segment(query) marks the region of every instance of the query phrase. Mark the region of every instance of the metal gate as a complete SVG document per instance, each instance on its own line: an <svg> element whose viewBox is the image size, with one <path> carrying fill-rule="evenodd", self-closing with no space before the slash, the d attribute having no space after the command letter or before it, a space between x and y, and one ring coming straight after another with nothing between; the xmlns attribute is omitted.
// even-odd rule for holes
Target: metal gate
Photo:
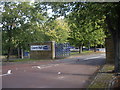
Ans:
<svg viewBox="0 0 120 90"><path fill-rule="evenodd" d="M70 44L68 43L56 43L55 46L55 57L57 58L61 58L70 56Z"/></svg>

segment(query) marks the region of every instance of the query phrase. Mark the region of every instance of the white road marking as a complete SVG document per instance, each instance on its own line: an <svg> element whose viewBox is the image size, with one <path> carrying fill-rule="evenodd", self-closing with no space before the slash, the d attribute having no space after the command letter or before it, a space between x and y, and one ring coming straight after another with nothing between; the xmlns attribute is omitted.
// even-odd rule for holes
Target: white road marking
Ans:
<svg viewBox="0 0 120 90"><path fill-rule="evenodd" d="M40 65L39 67L38 65L37 68L41 69Z"/></svg>
<svg viewBox="0 0 120 90"><path fill-rule="evenodd" d="M11 74L11 70L8 70L7 74Z"/></svg>
<svg viewBox="0 0 120 90"><path fill-rule="evenodd" d="M62 72L58 72L58 75L62 74L60 73Z"/></svg>
<svg viewBox="0 0 120 90"><path fill-rule="evenodd" d="M60 77L57 78L59 79L63 79L65 77L62 76Z"/></svg>
<svg viewBox="0 0 120 90"><path fill-rule="evenodd" d="M36 68L41 69L41 67L39 66L32 66L32 68Z"/></svg>
<svg viewBox="0 0 120 90"><path fill-rule="evenodd" d="M93 57L84 59L82 60L87 60L91 59L100 58L102 56L97 56L99 57Z"/></svg>
<svg viewBox="0 0 120 90"><path fill-rule="evenodd" d="M58 66L60 64L47 64L49 65L44 65L36 66L32 66L32 68L36 68L40 69L49 68L54 66Z"/></svg>
<svg viewBox="0 0 120 90"><path fill-rule="evenodd" d="M7 74L3 74L1 75L0 76L4 76L12 74L11 72L13 71L9 70L8 70Z"/></svg>
<svg viewBox="0 0 120 90"><path fill-rule="evenodd" d="M53 66L58 66L60 64L56 64Z"/></svg>
<svg viewBox="0 0 120 90"><path fill-rule="evenodd" d="M11 75L9 74L4 74L0 75L1 76ZM11 74L12 74L12 73L11 72Z"/></svg>

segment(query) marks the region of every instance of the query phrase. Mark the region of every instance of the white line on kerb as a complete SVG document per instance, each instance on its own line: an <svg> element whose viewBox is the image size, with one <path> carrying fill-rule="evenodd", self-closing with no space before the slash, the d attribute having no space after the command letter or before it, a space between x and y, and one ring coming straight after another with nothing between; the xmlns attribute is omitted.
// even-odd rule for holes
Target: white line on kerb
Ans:
<svg viewBox="0 0 120 90"><path fill-rule="evenodd" d="M99 57L93 57L84 59L82 60L87 60L96 58L100 58L102 56L97 56Z"/></svg>
<svg viewBox="0 0 120 90"><path fill-rule="evenodd" d="M0 76L4 76L12 74L11 71L12 70L8 70L7 74L3 74L1 75Z"/></svg>

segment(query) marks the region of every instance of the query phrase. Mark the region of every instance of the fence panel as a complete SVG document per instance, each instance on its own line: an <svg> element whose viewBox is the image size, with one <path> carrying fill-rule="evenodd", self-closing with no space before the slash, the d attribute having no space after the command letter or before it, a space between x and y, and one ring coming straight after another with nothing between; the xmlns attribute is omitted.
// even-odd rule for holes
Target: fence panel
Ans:
<svg viewBox="0 0 120 90"><path fill-rule="evenodd" d="M70 44L68 43L56 43L55 46L55 57L57 58L61 58L70 56Z"/></svg>

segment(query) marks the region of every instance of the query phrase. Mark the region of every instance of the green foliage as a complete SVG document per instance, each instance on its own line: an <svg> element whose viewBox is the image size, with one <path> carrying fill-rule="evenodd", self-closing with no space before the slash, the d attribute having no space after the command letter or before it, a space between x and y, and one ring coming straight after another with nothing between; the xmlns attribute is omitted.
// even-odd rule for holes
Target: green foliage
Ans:
<svg viewBox="0 0 120 90"><path fill-rule="evenodd" d="M59 43L62 43L67 42L67 39L69 35L69 28L67 23L63 20L55 20L51 22L46 25L47 30L46 30L45 34L47 35L49 40L51 41L55 41Z"/></svg>
<svg viewBox="0 0 120 90"><path fill-rule="evenodd" d="M3 43L2 41L3 47L3 51L7 51L5 50L9 51L5 53L10 53L10 50L13 49L17 48L21 48L25 50L29 50L29 45L32 43L40 42L49 41L53 40L60 43L64 42L68 42L65 40L67 40L69 29L67 23L63 20L48 21L50 20L48 19L46 14L47 10L44 8L48 6L46 5L41 3L37 3L31 4L28 2L3 2L2 5L3 5L2 16L2 23L3 27L2 29L3 33L2 38L3 36Z"/></svg>
<svg viewBox="0 0 120 90"><path fill-rule="evenodd" d="M42 3L36 2L32 4L28 2L2 2L3 7L2 14L2 26L3 24L2 30L3 34L2 35L3 43L2 41L3 50L8 50L8 52L10 48L17 48L19 47L25 49L25 50L29 50L29 44L36 42L40 42L49 41L53 40L60 43L66 42L69 40L70 43L75 45L76 46L80 45L81 44L95 46L99 44L103 45L105 36L104 32L106 32L108 28L110 32L115 36L116 34L119 30L119 23L120 15L119 10L120 4L118 3L103 3L83 2L76 2L56 3L58 2L52 3L46 3L48 2ZM57 20L56 18L61 17L59 16L63 16L68 19L66 20ZM49 10L52 9L52 13L50 18L50 15L47 15L47 11Z"/></svg>
<svg viewBox="0 0 120 90"><path fill-rule="evenodd" d="M3 43L2 41L3 46L3 50L8 50L9 53L11 51L8 49L21 48L30 50L29 49L29 44L30 44L37 41L38 42L43 41L43 37L42 39L43 33L42 33L43 31L41 26L40 25L44 22L41 22L45 20L45 19L39 11L38 13L35 9L35 6L31 5L29 4L31 3L25 2L18 3L12 2L5 2L3 3L2 20L3 29L2 27L3 36L2 34L3 39Z"/></svg>
<svg viewBox="0 0 120 90"><path fill-rule="evenodd" d="M40 19L41 20L44 20L44 18L39 12L35 12L34 7L29 4L30 3L25 2L17 3L11 2L9 3L5 2L4 5L4 11L2 12L3 20L2 18L3 30L3 43L5 43L9 45L14 47L18 47L19 45L23 47L34 40L38 38L34 36L36 36L40 35L39 31L40 27L36 25L39 24ZM34 34L31 33L35 32L34 33ZM38 40L40 38L39 36ZM38 21L36 20L39 19Z"/></svg>
<svg viewBox="0 0 120 90"><path fill-rule="evenodd" d="M67 3L48 3L48 5L50 5L53 10L53 12L55 12L53 16L56 17L62 15L63 15L68 18L69 18L69 25L72 31L71 32L71 36L69 38L70 42L75 44L76 45L81 43L85 43L85 45L88 41L89 38L90 40L92 46L94 41L94 45L99 44L103 44L102 39L104 42L103 38L105 38L105 36L102 31L104 31L107 36L109 35L108 33L108 29L111 34L115 34L114 32L118 31L119 21L119 10L120 4L118 3L105 3L87 2L69 2ZM98 36L96 36L96 35L97 32L98 34L97 34ZM100 36L101 35L101 39L100 38L99 40ZM99 31L100 29L100 33ZM92 32L94 33L91 33Z"/></svg>
<svg viewBox="0 0 120 90"><path fill-rule="evenodd" d="M81 19L79 16L80 20L81 21L77 21L78 19L77 17L73 17L73 19L71 15L69 19L68 18L69 22L69 23L71 31L69 41L72 42L70 43L75 45L78 46L81 44L85 44L83 45L88 46L89 43L91 46L101 45L99 44L103 45L104 43L105 33L104 35L104 30L101 26L97 24L97 20L96 22L88 21L89 20L83 21L82 18L83 20L82 16ZM99 20L99 23L101 23L101 20Z"/></svg>

